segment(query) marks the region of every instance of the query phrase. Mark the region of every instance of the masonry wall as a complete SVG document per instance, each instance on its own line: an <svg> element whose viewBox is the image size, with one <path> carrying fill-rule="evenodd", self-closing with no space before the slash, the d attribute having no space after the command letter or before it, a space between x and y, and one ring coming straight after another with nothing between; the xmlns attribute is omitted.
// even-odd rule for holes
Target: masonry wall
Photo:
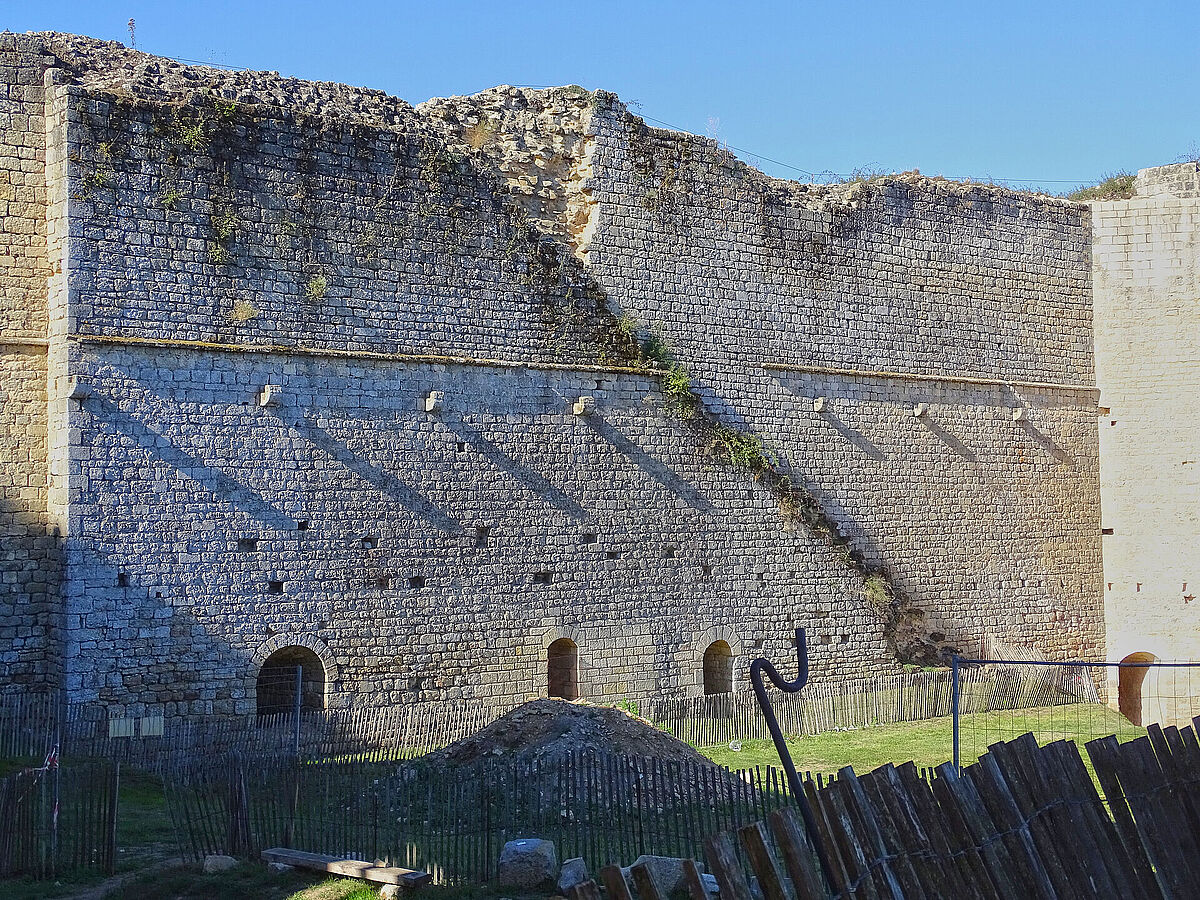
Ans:
<svg viewBox="0 0 1200 900"><path fill-rule="evenodd" d="M1165 660L1200 660L1200 574L1196 551L1200 536L1200 461L1195 447L1194 423L1200 414L1200 204L1195 163L1141 170L1132 200L1093 203L1097 377L1101 390L1100 440L1104 537L1105 604L1109 658L1117 661L1137 652Z"/></svg>
<svg viewBox="0 0 1200 900"><path fill-rule="evenodd" d="M57 591L59 562L58 541L47 517L47 324L46 281L49 270L46 243L45 131L42 75L44 63L35 45L10 35L0 35L0 394L0 672L4 673L4 686L57 684L60 666Z"/></svg>
<svg viewBox="0 0 1200 900"><path fill-rule="evenodd" d="M50 388L52 510L66 532L66 681L73 698L166 715L253 709L255 672L274 649L309 646L326 666L332 704L475 696L511 699L545 691L545 648L563 635L578 642L586 697L699 692L703 649L721 638L739 655L789 659L792 627L810 626L815 678L853 678L897 669L888 615L845 554L885 567L932 644L970 649L990 633L1055 654L1090 655L1100 644L1098 503L1086 213L1070 204L912 177L820 190L768 180L705 142L646 129L607 94L502 91L421 106L339 86L287 83L267 73L204 73L83 39L43 37L62 61L48 77L53 166ZM722 423L759 436L852 541L844 549L784 518L769 487L714 455L704 429L671 407L660 377L628 354L627 331L664 341ZM594 398L593 415L571 412L582 396Z"/></svg>

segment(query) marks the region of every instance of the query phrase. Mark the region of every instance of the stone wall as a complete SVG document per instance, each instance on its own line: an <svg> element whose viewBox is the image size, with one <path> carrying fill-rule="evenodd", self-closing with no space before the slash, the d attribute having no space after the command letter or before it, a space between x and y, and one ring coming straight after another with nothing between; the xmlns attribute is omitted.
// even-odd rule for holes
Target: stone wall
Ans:
<svg viewBox="0 0 1200 900"><path fill-rule="evenodd" d="M35 43L0 34L0 222L0 397L0 672L4 672L3 686L55 684L59 676L58 543L47 518L47 291L45 134L42 72L45 64Z"/></svg>
<svg viewBox="0 0 1200 900"><path fill-rule="evenodd" d="M1200 413L1200 203L1196 190L1196 163L1141 170L1133 200L1092 203L1097 379L1101 389L1100 431L1106 616L1109 658L1117 661L1137 652L1166 660L1200 660L1200 572L1196 551L1200 536L1200 458L1195 447L1194 424Z"/></svg>
<svg viewBox="0 0 1200 900"><path fill-rule="evenodd" d="M701 139L648 129L609 94L504 89L412 107L373 91L185 67L86 39L40 35L19 40L51 49L51 269L51 507L66 533L67 684L73 697L167 715L253 709L255 672L273 649L307 646L325 663L331 704L474 696L509 699L545 691L546 647L559 636L578 642L585 697L699 692L704 648L725 639L737 655L788 659L792 627L809 625L815 678L848 678L896 670L896 616L935 646L974 647L989 631L1053 654L1093 655L1101 645L1097 471L1086 211L1062 201L909 176L823 189L770 180ZM781 515L779 485L722 460L721 435L734 435L816 499L843 542ZM685 373L712 420L688 415L656 364Z"/></svg>

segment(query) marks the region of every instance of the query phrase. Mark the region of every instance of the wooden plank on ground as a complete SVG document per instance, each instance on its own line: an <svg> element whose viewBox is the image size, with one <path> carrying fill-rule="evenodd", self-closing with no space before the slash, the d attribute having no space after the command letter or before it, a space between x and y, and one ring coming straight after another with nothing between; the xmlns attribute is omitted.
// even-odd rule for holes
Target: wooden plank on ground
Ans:
<svg viewBox="0 0 1200 900"><path fill-rule="evenodd" d="M377 883L417 887L428 884L432 879L431 873L395 867L378 866L370 862L329 855L311 853L285 848L273 848L262 851L262 858L266 861L356 878Z"/></svg>

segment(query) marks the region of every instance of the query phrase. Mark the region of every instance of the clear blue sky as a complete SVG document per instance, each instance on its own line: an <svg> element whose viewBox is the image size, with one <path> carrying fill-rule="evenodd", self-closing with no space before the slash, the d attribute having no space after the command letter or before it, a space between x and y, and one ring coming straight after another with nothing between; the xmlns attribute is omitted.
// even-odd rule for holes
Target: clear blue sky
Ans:
<svg viewBox="0 0 1200 900"><path fill-rule="evenodd" d="M687 130L717 136L772 175L807 178L765 157L811 172L850 172L861 167L1013 180L1057 192L1113 171L1163 164L1200 150L1200 2L1024 1L898 3L562 2L471 3L454 0L309 2L101 0L0 0L0 26L13 31L60 30L128 42L127 20L136 19L137 47L153 53L376 87L414 102L441 95L469 93L500 83L528 85L578 84L615 91L644 116Z"/></svg>

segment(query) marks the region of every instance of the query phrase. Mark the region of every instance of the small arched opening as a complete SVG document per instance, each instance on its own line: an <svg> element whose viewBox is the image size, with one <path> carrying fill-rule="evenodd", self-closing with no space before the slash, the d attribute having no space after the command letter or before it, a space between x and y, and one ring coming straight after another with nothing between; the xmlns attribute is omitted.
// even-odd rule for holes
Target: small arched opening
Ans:
<svg viewBox="0 0 1200 900"><path fill-rule="evenodd" d="M1149 671L1149 666L1157 659L1153 654L1146 652L1135 652L1122 659L1118 671L1118 710L1133 724L1139 726L1143 725L1143 700L1142 691L1143 683Z"/></svg>
<svg viewBox="0 0 1200 900"><path fill-rule="evenodd" d="M294 712L298 690L302 711L321 710L325 705L325 669L316 653L306 647L290 646L275 651L264 661L256 680L256 713L260 716Z"/></svg>
<svg viewBox="0 0 1200 900"><path fill-rule="evenodd" d="M708 646L703 655L703 691L705 695L731 693L733 689L733 657L730 645L725 640L718 640Z"/></svg>
<svg viewBox="0 0 1200 900"><path fill-rule="evenodd" d="M561 638L551 643L547 652L548 697L570 700L579 699L579 688L578 646L569 638Z"/></svg>

